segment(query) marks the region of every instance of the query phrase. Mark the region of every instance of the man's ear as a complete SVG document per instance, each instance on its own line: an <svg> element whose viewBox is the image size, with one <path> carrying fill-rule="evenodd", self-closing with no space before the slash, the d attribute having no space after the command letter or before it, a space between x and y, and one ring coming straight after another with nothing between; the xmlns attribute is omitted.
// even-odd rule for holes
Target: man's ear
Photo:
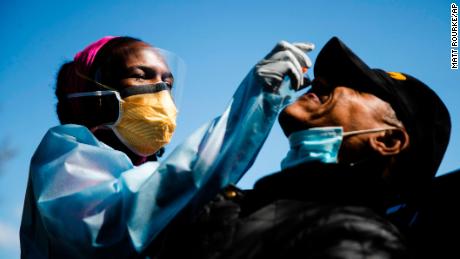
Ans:
<svg viewBox="0 0 460 259"><path fill-rule="evenodd" d="M386 130L379 133L374 134L369 138L369 142L372 149L379 153L383 156L389 156L398 154L409 146L409 136L405 129L401 129L396 129Z"/></svg>

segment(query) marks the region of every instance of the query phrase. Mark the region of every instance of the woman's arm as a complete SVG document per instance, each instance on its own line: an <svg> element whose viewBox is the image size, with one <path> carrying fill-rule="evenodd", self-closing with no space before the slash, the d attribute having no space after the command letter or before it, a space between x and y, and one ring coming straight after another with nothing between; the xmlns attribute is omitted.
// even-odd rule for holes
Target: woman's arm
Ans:
<svg viewBox="0 0 460 259"><path fill-rule="evenodd" d="M65 125L52 128L47 134L37 150L32 160L26 205L33 204L25 207L21 229L21 240L32 240L21 247L24 258L29 251L32 255L38 251L47 257L53 254L58 257L65 255L72 258L83 258L95 256L109 256L127 257L143 250L180 210L184 208L191 200L204 202L223 186L237 181L252 164L268 134L279 112L292 92L287 84L280 89L281 81L275 88L273 81L267 82L268 76L260 74L265 65L260 63L246 77L234 95L229 106L222 115L197 131L173 151L170 156L160 164L151 162L135 168L125 154L110 148L101 143L84 127L76 125ZM262 61L273 61L264 64L272 65L281 60L286 63L285 57L278 55L275 59L269 60L281 51L274 51ZM289 72L290 67L277 68L279 74L284 75ZM38 244L46 244L39 247L32 247ZM207 192L200 192L204 187Z"/></svg>

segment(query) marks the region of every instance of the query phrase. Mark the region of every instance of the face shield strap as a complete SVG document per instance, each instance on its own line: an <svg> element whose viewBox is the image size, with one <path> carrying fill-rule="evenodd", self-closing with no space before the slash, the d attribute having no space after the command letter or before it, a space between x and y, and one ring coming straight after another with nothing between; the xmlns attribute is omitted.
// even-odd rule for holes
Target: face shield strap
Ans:
<svg viewBox="0 0 460 259"><path fill-rule="evenodd" d="M150 93L154 93L159 92L165 90L171 90L171 88L167 83L163 82L153 84L136 86L130 87L119 91L120 94L122 98L125 98L134 95Z"/></svg>
<svg viewBox="0 0 460 259"><path fill-rule="evenodd" d="M68 94L66 97L70 103L74 102L78 102L78 108L73 112L76 118L74 123L84 125L89 128L116 124L119 120L122 108L121 99L122 101L120 94L116 91L107 90L103 91L81 92Z"/></svg>
<svg viewBox="0 0 460 259"><path fill-rule="evenodd" d="M80 92L68 94L66 97L70 99L75 98L81 97L100 96L111 95L115 95L119 101L120 100L121 100L120 94L116 91L108 90L104 91L100 91L84 92Z"/></svg>
<svg viewBox="0 0 460 259"><path fill-rule="evenodd" d="M111 87L101 83L81 73L80 72L78 69L75 69L75 72L77 76L81 77L81 78L91 82L103 88L108 89L113 91L117 91L117 90Z"/></svg>

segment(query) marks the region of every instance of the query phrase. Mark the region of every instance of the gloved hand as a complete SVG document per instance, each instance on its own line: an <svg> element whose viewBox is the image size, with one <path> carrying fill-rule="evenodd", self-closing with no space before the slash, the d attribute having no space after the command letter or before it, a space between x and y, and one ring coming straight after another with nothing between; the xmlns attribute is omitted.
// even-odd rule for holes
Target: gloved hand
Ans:
<svg viewBox="0 0 460 259"><path fill-rule="evenodd" d="M312 67L312 62L306 53L314 49L314 44L310 43L289 43L285 41L280 41L268 55L256 65L255 70L256 76L261 78L266 84L270 88L274 91L278 90L286 74L291 78L291 85L294 90L299 90L304 83L304 79L303 75L306 70L303 69Z"/></svg>

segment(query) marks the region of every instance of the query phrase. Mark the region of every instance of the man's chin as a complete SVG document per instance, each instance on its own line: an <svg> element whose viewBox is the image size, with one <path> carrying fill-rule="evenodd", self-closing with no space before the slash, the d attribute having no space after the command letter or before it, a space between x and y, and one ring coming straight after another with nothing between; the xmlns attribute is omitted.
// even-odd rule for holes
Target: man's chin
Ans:
<svg viewBox="0 0 460 259"><path fill-rule="evenodd" d="M293 116L285 107L278 117L278 121L286 137L288 137L294 132L308 129L309 127L303 123L299 119L294 116Z"/></svg>

